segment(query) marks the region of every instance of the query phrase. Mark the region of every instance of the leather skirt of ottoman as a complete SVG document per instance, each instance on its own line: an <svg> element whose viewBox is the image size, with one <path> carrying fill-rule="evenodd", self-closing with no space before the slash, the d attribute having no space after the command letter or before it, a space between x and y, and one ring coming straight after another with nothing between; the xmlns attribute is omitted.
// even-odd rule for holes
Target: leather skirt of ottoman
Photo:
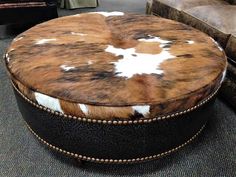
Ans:
<svg viewBox="0 0 236 177"><path fill-rule="evenodd" d="M213 104L215 99L213 94L200 105L185 112L179 115L162 118L153 121L149 121L140 123L136 121L124 123L118 122L120 121L110 123L104 122L96 122L64 117L56 112L55 112L42 108L31 102L13 85L15 94L19 108L30 130L38 139L51 148L58 151L73 157L88 161L104 163L131 163L149 160L157 158L175 151L192 141L203 129L209 117L211 116Z"/></svg>

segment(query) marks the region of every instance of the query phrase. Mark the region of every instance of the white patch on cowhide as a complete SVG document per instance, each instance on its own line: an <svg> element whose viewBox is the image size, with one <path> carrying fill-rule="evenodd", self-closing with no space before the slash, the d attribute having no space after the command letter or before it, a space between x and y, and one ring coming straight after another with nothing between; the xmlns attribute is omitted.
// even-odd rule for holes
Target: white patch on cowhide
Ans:
<svg viewBox="0 0 236 177"><path fill-rule="evenodd" d="M138 41L147 42L155 42L160 43L160 46L161 48L166 44L170 43L171 41L161 39L160 37L152 36L153 35L148 35L149 38L138 39Z"/></svg>
<svg viewBox="0 0 236 177"><path fill-rule="evenodd" d="M194 44L195 42L191 40L187 40L187 43L190 44Z"/></svg>
<svg viewBox="0 0 236 177"><path fill-rule="evenodd" d="M46 95L38 92L35 92L34 94L37 102L39 102L37 103L43 106L53 110L56 111L63 113L63 111L60 104L59 100L57 99Z"/></svg>
<svg viewBox="0 0 236 177"><path fill-rule="evenodd" d="M24 38L22 36L20 37L13 38L15 39L13 41L15 42L20 40Z"/></svg>
<svg viewBox="0 0 236 177"><path fill-rule="evenodd" d="M10 57L9 54L16 49L12 48L10 48L6 54L5 53L5 58L7 61L8 63L10 61ZM3 57L4 59L4 56Z"/></svg>
<svg viewBox="0 0 236 177"><path fill-rule="evenodd" d="M89 110L87 106L84 104L79 104L79 106L82 112L86 115L88 115Z"/></svg>
<svg viewBox="0 0 236 177"><path fill-rule="evenodd" d="M52 41L56 41L56 39L54 38L50 39L43 39L37 40L35 44L40 45L52 42Z"/></svg>
<svg viewBox="0 0 236 177"><path fill-rule="evenodd" d="M65 71L69 71L74 69L76 67L64 65L62 65L59 67Z"/></svg>
<svg viewBox="0 0 236 177"><path fill-rule="evenodd" d="M87 34L75 32L71 32L72 35L82 36L86 36Z"/></svg>
<svg viewBox="0 0 236 177"><path fill-rule="evenodd" d="M87 62L89 66L90 65L94 63L90 60Z"/></svg>
<svg viewBox="0 0 236 177"><path fill-rule="evenodd" d="M132 106L133 111L136 111L141 114L145 117L147 117L149 115L150 111L150 106L149 105L145 105L143 106Z"/></svg>
<svg viewBox="0 0 236 177"><path fill-rule="evenodd" d="M116 11L112 12L104 12L100 11L102 12L90 12L93 14L98 14L102 15L106 17L113 16L123 16L124 14L125 13Z"/></svg>
<svg viewBox="0 0 236 177"><path fill-rule="evenodd" d="M224 51L217 41L216 41L212 38L210 39L213 41L220 51Z"/></svg>
<svg viewBox="0 0 236 177"><path fill-rule="evenodd" d="M116 75L120 77L125 77L127 80L135 75L150 74L156 74L160 75L163 74L163 69L162 71L159 67L161 63L167 60L175 58L176 57L169 52L169 48L164 48L165 45L171 42L171 41L164 40L158 37L152 37L154 38L146 39L139 39L139 41L146 42L155 42L160 43L160 48L161 46L162 50L159 54L157 54L139 53L135 51L135 48L121 49L123 48L115 48L114 46L110 45L105 49L105 51L113 54L116 56L123 56L123 58L118 60L117 62L113 62L111 63L115 65L115 71Z"/></svg>
<svg viewBox="0 0 236 177"><path fill-rule="evenodd" d="M222 77L220 83L224 83L223 82L226 76L227 69L225 69L222 74Z"/></svg>
<svg viewBox="0 0 236 177"><path fill-rule="evenodd" d="M10 58L8 52L7 54L6 52L5 57L8 63L10 60ZM4 58L4 57L3 56L3 58Z"/></svg>

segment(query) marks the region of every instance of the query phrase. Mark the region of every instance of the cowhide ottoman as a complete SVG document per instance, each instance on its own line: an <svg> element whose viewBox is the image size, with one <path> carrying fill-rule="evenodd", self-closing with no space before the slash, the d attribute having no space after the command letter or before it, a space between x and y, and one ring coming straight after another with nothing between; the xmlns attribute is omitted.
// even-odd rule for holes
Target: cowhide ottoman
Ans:
<svg viewBox="0 0 236 177"><path fill-rule="evenodd" d="M125 14L121 12L94 12L60 18L40 24L17 36L11 44L5 56L6 65L12 82L19 108L29 129L42 143L55 150L80 160L103 163L129 163L140 162L155 159L175 151L186 145L196 138L203 129L209 116L211 116L215 96L225 76L226 62L226 57L222 49L214 40L203 33L183 24L169 20L152 16L133 14Z"/></svg>

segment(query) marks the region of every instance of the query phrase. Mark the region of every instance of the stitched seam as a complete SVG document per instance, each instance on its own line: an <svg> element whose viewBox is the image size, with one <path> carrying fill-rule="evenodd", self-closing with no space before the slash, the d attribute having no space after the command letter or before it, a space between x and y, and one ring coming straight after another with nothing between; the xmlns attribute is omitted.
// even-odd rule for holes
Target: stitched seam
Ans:
<svg viewBox="0 0 236 177"><path fill-rule="evenodd" d="M25 121L26 125L32 134L41 142L50 148L56 151L64 154L68 156L82 160L93 162L101 163L116 164L124 164L141 162L146 161L154 160L169 154L176 151L190 143L200 134L205 127L206 126L206 122L200 129L197 133L188 140L182 144L176 147L159 154L155 155L148 156L139 158L127 159L105 159L97 158L81 155L64 150L49 143L43 139L36 133L35 133L29 125Z"/></svg>
<svg viewBox="0 0 236 177"><path fill-rule="evenodd" d="M28 98L22 93L17 89L13 82L11 82L13 86L13 87L27 102L40 109L48 112L55 115L62 117L76 120L85 122L98 123L108 124L121 125L131 124L148 123L154 122L156 121L168 119L177 117L177 116L185 114L194 110L198 108L208 102L218 91L220 87L220 86L207 98L198 104L190 108L183 111L178 112L171 114L148 119L132 120L109 120L93 119L81 117L77 117L72 115L65 114L55 111L43 106L36 103L32 101Z"/></svg>

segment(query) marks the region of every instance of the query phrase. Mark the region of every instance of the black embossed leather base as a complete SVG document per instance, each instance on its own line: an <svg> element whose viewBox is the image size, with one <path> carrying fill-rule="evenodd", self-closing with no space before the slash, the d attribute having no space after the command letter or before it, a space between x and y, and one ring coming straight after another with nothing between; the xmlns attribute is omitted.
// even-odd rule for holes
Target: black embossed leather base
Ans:
<svg viewBox="0 0 236 177"><path fill-rule="evenodd" d="M212 106L215 99L213 98L209 101L198 108L192 111L182 115L173 117L166 119L154 121L150 123L141 123L120 125L97 123L81 121L74 119L65 118L65 117L53 114L38 108L28 102L14 89L18 105L23 117L34 133L36 135L50 144L71 154L79 154L88 158L83 158L83 160L88 160L92 158L98 159L97 161L100 162L99 159L120 159L122 160L143 158L160 154L182 146L199 132L211 115L212 111Z"/></svg>

